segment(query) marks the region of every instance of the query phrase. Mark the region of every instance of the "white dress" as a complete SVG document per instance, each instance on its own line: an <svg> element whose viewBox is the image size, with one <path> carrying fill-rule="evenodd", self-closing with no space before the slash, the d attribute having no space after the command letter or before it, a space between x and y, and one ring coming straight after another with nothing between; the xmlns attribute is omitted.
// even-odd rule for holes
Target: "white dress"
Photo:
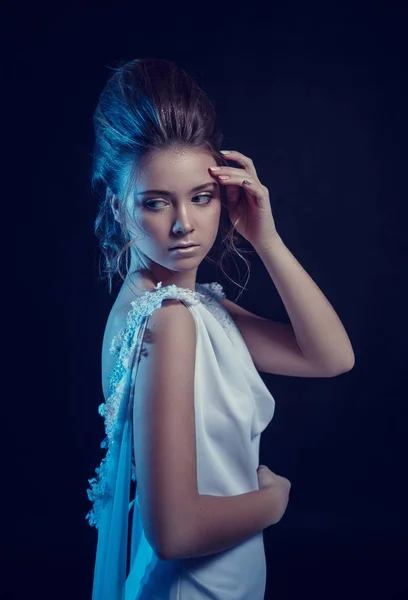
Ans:
<svg viewBox="0 0 408 600"><path fill-rule="evenodd" d="M232 496L259 489L257 476L260 436L274 416L275 401L257 371L247 347L237 327L220 301L225 295L219 283L197 284L195 291L172 285L163 287L161 283L132 302L127 318L127 325L112 342L111 352L117 356L117 362L110 376L110 396L98 409L105 420L106 437L101 446L108 450L97 471L97 476L89 481L88 497L94 505L86 517L98 532L92 600L263 600L266 586L266 564L262 532L227 550L208 556L183 560L161 561L156 555L144 535L138 500L138 487L131 503L130 484L135 475L132 469L132 425L133 389L143 335L149 315L166 299L179 299L189 308L196 326L195 399L195 419L198 493L219 496ZM128 526L130 509L133 508L130 556L127 574Z"/></svg>

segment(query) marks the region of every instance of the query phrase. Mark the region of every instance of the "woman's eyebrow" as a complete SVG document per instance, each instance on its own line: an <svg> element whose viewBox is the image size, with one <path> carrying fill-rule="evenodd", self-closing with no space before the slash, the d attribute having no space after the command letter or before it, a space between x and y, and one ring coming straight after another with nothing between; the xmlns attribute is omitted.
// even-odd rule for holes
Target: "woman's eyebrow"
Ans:
<svg viewBox="0 0 408 600"><path fill-rule="evenodd" d="M213 188L217 188L218 184L212 181L206 183L198 185L190 190L191 193L200 191L211 186ZM153 194L165 195L169 196L173 193L165 190L143 190L145 191L138 192L134 195Z"/></svg>

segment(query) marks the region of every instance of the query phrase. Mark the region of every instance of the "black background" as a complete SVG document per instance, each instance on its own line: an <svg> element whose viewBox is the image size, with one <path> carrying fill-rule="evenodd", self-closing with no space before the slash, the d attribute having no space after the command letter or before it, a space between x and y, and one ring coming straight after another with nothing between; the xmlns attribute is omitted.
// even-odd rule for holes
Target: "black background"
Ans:
<svg viewBox="0 0 408 600"><path fill-rule="evenodd" d="M225 134L224 149L235 149L252 158L261 181L269 188L275 222L282 239L334 306L352 341L356 360L354 370L331 379L303 379L261 374L276 400L276 414L262 437L260 462L292 480L291 501L282 522L264 532L268 571L266 598L280 600L300 597L397 600L408 597L406 577L408 527L406 514L407 408L407 190L407 9L402 2L296 3L253 5L224 3L196 5L80 2L17 4L2 8L2 123L3 341L3 464L0 598L90 598L97 533L84 519L90 506L85 490L102 456L103 422L96 411L103 398L100 381L100 349L105 322L114 299L98 281L98 251L92 228L98 204L90 192L89 177L93 139L92 114L106 81L118 61L151 56L173 60L189 72L213 99ZM261 260L254 253L248 290L239 298L240 305L267 318L288 321L287 313ZM205 283L217 279L212 266L202 265L198 280ZM231 300L238 293L228 280L219 280Z"/></svg>

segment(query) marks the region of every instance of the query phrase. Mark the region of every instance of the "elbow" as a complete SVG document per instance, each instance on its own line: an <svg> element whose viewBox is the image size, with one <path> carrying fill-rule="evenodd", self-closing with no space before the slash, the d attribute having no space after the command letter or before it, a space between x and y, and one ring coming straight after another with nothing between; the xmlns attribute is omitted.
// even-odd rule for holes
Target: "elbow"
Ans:
<svg viewBox="0 0 408 600"><path fill-rule="evenodd" d="M144 525L144 534L148 543L152 549L154 553L160 561L167 561L173 559L173 553L171 548L171 544L167 543L162 539L157 539L161 536L156 536L152 535L152 531Z"/></svg>
<svg viewBox="0 0 408 600"><path fill-rule="evenodd" d="M156 554L160 560L164 561L181 560L190 558L193 554L192 549L194 545L191 532L193 528L189 527L185 527L186 523L184 523L179 528L178 526L177 531L173 531L173 535L169 536L168 540L164 541L160 544L157 545L157 552L155 548Z"/></svg>
<svg viewBox="0 0 408 600"><path fill-rule="evenodd" d="M345 361L345 366L343 372L347 372L352 370L354 368L355 364L355 356L353 350L352 353L350 357Z"/></svg>
<svg viewBox="0 0 408 600"><path fill-rule="evenodd" d="M154 539L150 536L148 536L145 529L145 535L148 542L153 551L159 560L163 561L174 560L175 556L174 548L175 544L161 539L160 540Z"/></svg>
<svg viewBox="0 0 408 600"><path fill-rule="evenodd" d="M161 548L156 552L155 552L158 557L161 561L166 561L181 560L189 558L189 553L185 544L177 544L173 543L173 544L166 547Z"/></svg>
<svg viewBox="0 0 408 600"><path fill-rule="evenodd" d="M146 539L157 557L162 561L168 561L186 559L190 557L195 545L194 541L197 537L196 532L197 526L196 510L189 507L184 504L180 509L167 507L164 514L159 518L155 519L151 522L145 519L146 524L144 528Z"/></svg>
<svg viewBox="0 0 408 600"><path fill-rule="evenodd" d="M159 550L155 551L156 556L158 557L160 561L164 561L173 560L171 556L166 552L165 551L163 552Z"/></svg>
<svg viewBox="0 0 408 600"><path fill-rule="evenodd" d="M169 544L165 545L166 544L157 544L153 545L153 544L149 542L149 543L158 559L161 561L165 561L174 560L175 556L175 554Z"/></svg>
<svg viewBox="0 0 408 600"><path fill-rule="evenodd" d="M330 376L334 377L345 373L351 371L354 367L355 363L354 354L353 357L342 364L340 368L333 369L331 372Z"/></svg>

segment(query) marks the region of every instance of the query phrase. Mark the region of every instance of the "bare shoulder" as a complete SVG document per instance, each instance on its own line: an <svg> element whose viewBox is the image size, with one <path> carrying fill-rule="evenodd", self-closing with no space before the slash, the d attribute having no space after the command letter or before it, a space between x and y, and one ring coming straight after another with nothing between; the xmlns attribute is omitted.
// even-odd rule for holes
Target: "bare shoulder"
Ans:
<svg viewBox="0 0 408 600"><path fill-rule="evenodd" d="M162 301L161 306L150 315L144 334L143 341L144 346L158 342L158 333L160 332L161 336L160 338L161 348L165 353L166 349L166 339L172 349L173 348L183 345L187 342L194 343L196 334L195 326L193 318L188 309L181 300L175 299L166 299Z"/></svg>

